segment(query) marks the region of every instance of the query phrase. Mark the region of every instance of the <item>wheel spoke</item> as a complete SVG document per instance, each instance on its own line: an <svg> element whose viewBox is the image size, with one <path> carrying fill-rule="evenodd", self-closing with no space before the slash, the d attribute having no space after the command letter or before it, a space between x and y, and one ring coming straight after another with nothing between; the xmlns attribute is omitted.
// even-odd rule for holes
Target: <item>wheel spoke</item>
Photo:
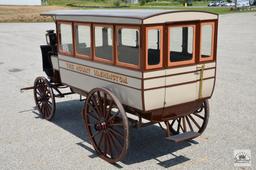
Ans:
<svg viewBox="0 0 256 170"><path fill-rule="evenodd" d="M194 131L192 126L188 117L186 115L186 119L187 121L191 131Z"/></svg>
<svg viewBox="0 0 256 170"><path fill-rule="evenodd" d="M93 135L92 134L92 138L94 138L100 134L102 132L99 131L97 132Z"/></svg>
<svg viewBox="0 0 256 170"><path fill-rule="evenodd" d="M106 119L106 111L107 107L106 109L107 105L106 103L107 97L106 93L104 93L103 98L102 111L103 109L103 115Z"/></svg>
<svg viewBox="0 0 256 170"><path fill-rule="evenodd" d="M198 124L191 115L188 115L189 117L197 127L199 130L200 128L200 126Z"/></svg>
<svg viewBox="0 0 256 170"><path fill-rule="evenodd" d="M108 138L109 145L110 151L110 155L112 159L113 157L113 148L110 136L111 135L107 134Z"/></svg>
<svg viewBox="0 0 256 170"><path fill-rule="evenodd" d="M108 119L109 119L109 116L112 109L113 104L113 100L110 100L110 102L108 110L107 109L105 118Z"/></svg>
<svg viewBox="0 0 256 170"><path fill-rule="evenodd" d="M121 123L114 123L110 125L112 126L123 126L123 125L122 121Z"/></svg>
<svg viewBox="0 0 256 170"><path fill-rule="evenodd" d="M95 118L95 116L91 114L87 114L92 117L96 120L99 120L99 115L98 115L96 110L94 108L89 102L88 105L90 108L91 110L92 108L92 112L97 114L95 114L96 116ZM91 113L91 112L90 111L90 113Z"/></svg>
<svg viewBox="0 0 256 170"><path fill-rule="evenodd" d="M177 119L173 119L175 120L172 120L171 124L169 126L171 129Z"/></svg>
<svg viewBox="0 0 256 170"><path fill-rule="evenodd" d="M179 133L181 125L180 126L181 122L181 118L178 118L177 133L178 132Z"/></svg>
<svg viewBox="0 0 256 170"><path fill-rule="evenodd" d="M103 113L102 107L103 109L103 107L101 99L100 91L97 91L97 94L100 108L100 113Z"/></svg>
<svg viewBox="0 0 256 170"><path fill-rule="evenodd" d="M107 133L105 134L106 140L106 144L107 150L106 148L107 154L111 155L110 156L110 158L112 154L111 149L109 138L108 134Z"/></svg>
<svg viewBox="0 0 256 170"><path fill-rule="evenodd" d="M103 139L103 133L101 133L100 139L97 146L98 146L99 150L101 150L101 147Z"/></svg>
<svg viewBox="0 0 256 170"><path fill-rule="evenodd" d="M111 136L113 140L113 142L113 144L116 144L117 143L120 149L121 147L122 149L122 144L121 143L118 139L116 135L114 135L114 134L111 130L109 133ZM120 151L118 150L116 149L116 151ZM114 141L116 141L118 142L114 142Z"/></svg>
<svg viewBox="0 0 256 170"><path fill-rule="evenodd" d="M101 112L100 108L98 107L97 101L95 100L94 96L92 96L91 100L92 100L92 102L95 107L95 109L94 109L94 107L90 104L90 101L89 104L93 110L94 109L97 114L98 119L101 116L99 115ZM95 110L95 109L97 109ZM97 110L97 111L96 110Z"/></svg>
<svg viewBox="0 0 256 170"><path fill-rule="evenodd" d="M95 120L98 121L100 120L92 114L89 114L92 112L89 112L88 115L89 116Z"/></svg>
<svg viewBox="0 0 256 170"><path fill-rule="evenodd" d="M108 123L110 121L120 113L120 111L116 112L118 113L112 115L108 120Z"/></svg>
<svg viewBox="0 0 256 170"><path fill-rule="evenodd" d="M42 116L45 117L45 107L44 103L42 103L41 112L42 112Z"/></svg>
<svg viewBox="0 0 256 170"><path fill-rule="evenodd" d="M45 106L45 117L49 117L50 115L50 111L48 106L45 102L44 106L45 104L44 108Z"/></svg>
<svg viewBox="0 0 256 170"><path fill-rule="evenodd" d="M205 118L197 113L193 113L194 115L202 119L203 121L204 119Z"/></svg>
<svg viewBox="0 0 256 170"><path fill-rule="evenodd" d="M123 136L120 132L116 130L111 127L110 126L110 131L114 133L112 134L114 134L122 138L123 138Z"/></svg>
<svg viewBox="0 0 256 170"><path fill-rule="evenodd" d="M183 125L183 132L186 132L187 130L186 126L185 117L182 117Z"/></svg>
<svg viewBox="0 0 256 170"><path fill-rule="evenodd" d="M104 135L104 140L105 138L104 143L104 155L107 155L108 149L108 144L106 134L102 134Z"/></svg>

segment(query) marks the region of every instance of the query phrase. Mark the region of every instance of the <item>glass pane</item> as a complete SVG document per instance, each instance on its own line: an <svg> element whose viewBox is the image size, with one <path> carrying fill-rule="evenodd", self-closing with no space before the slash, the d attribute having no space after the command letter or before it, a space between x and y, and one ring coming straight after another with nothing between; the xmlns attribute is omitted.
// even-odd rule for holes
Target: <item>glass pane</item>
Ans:
<svg viewBox="0 0 256 170"><path fill-rule="evenodd" d="M191 60L193 56L193 38L194 34L193 27L173 27L169 28L169 30L170 34L169 35L170 42L169 46L170 52L170 61L173 62L184 61Z"/></svg>
<svg viewBox="0 0 256 170"><path fill-rule="evenodd" d="M160 63L160 44L161 46L160 41L160 30L158 29L152 29L148 30L147 44L148 50L147 48L148 52L148 65L156 65Z"/></svg>
<svg viewBox="0 0 256 170"><path fill-rule="evenodd" d="M77 53L84 55L90 56L91 52L91 41L90 26L78 25L76 28L76 47Z"/></svg>
<svg viewBox="0 0 256 170"><path fill-rule="evenodd" d="M140 43L139 36L139 30L137 29L133 29L123 28L118 30L118 48L117 46L118 54L118 61L130 64L138 65L139 63L139 41Z"/></svg>
<svg viewBox="0 0 256 170"><path fill-rule="evenodd" d="M60 24L60 47L61 51L66 52L70 52L70 54L73 50L73 48L72 43L73 45L72 38L72 26L69 24Z"/></svg>
<svg viewBox="0 0 256 170"><path fill-rule="evenodd" d="M201 42L201 57L210 57L212 52L212 33L213 29L212 25L208 24L209 25L203 25L201 31L202 32L201 37L202 35Z"/></svg>
<svg viewBox="0 0 256 170"><path fill-rule="evenodd" d="M112 60L113 52L113 44L112 46L113 40L113 32L112 28L109 27L97 26L95 28L95 35L94 33L95 39L95 55L99 58L107 59L108 60Z"/></svg>

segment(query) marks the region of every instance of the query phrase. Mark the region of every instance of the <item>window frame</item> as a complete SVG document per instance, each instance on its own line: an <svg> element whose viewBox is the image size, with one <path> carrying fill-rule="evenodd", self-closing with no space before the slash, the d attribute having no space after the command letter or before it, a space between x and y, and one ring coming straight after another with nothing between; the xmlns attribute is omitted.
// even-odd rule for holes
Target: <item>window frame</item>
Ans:
<svg viewBox="0 0 256 170"><path fill-rule="evenodd" d="M58 31L57 36L58 40L57 44L58 48L58 53L62 54L63 55L71 56L75 56L74 38L74 33L73 22L71 21L66 21L58 20L57 23L57 33ZM63 51L61 47L61 38L60 40L61 33L61 29L60 25L62 24L66 24L71 26L72 38L72 52Z"/></svg>
<svg viewBox="0 0 256 170"><path fill-rule="evenodd" d="M112 24L92 24L93 32L93 39L90 41L93 41L93 60L96 61L104 63L113 64L114 66L115 56L115 44L114 40L115 42L114 31L114 25ZM107 27L112 29L112 60L110 60L99 57L96 56L96 46L95 42L96 44L95 37L95 27Z"/></svg>
<svg viewBox="0 0 256 170"><path fill-rule="evenodd" d="M171 24L167 26L167 34L168 38L167 47L167 63L168 67L183 66L187 65L191 65L196 64L196 34L197 24L195 23L183 23L181 24ZM193 39L192 54L192 59L190 60L183 61L171 62L170 59L170 53L171 47L170 40L171 36L170 33L170 29L171 29L177 27L192 27L193 29Z"/></svg>
<svg viewBox="0 0 256 170"><path fill-rule="evenodd" d="M163 45L164 31L163 33L164 29L164 26L162 25L158 25L156 26L146 26L145 29L145 33L146 31L145 36L146 36L145 39L145 66L146 70L156 69L164 67L163 66ZM159 29L160 31L160 46L159 44L160 50L160 60L159 64L155 65L149 65L148 62L148 31L153 29Z"/></svg>
<svg viewBox="0 0 256 170"><path fill-rule="evenodd" d="M92 33L92 30L91 23L90 23L74 22L73 33L74 31L74 45L75 53L75 57L83 59L92 59L93 51L92 53L93 49ZM76 26L89 26L90 28L90 49L91 47L90 52L90 56L84 54L80 54L77 50L76 44L77 40L76 42L77 38L76 35L77 31Z"/></svg>
<svg viewBox="0 0 256 170"><path fill-rule="evenodd" d="M199 57L199 62L213 61L214 59L214 54L215 42L215 38L216 34L215 36L216 26L215 21L208 21L204 22L200 22L200 42ZM212 27L212 31L211 46L211 55L208 57L202 57L201 48L202 50L202 29L204 25L211 25Z"/></svg>
<svg viewBox="0 0 256 170"><path fill-rule="evenodd" d="M115 65L117 66L121 66L127 68L139 69L141 64L141 41L142 43L141 38L141 27L139 26L123 25L116 25L115 28L115 56L116 54ZM118 35L118 30L123 28L126 29L134 29L139 30L139 53L138 57L139 57L138 65L136 65L132 64L119 61L118 56L118 42L119 44Z"/></svg>

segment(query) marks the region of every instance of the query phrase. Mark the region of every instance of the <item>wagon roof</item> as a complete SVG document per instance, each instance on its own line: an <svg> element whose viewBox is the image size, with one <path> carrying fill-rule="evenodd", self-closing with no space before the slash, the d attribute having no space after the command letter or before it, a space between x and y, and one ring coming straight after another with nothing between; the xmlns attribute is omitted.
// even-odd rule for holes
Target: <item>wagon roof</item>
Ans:
<svg viewBox="0 0 256 170"><path fill-rule="evenodd" d="M179 16L180 20L181 21L185 19L186 20L201 20L214 19L218 18L218 14L202 11L180 10L164 10L140 9L124 10L116 9L108 10L104 9L106 10L59 10L51 11L44 13L40 14L43 16L52 16L57 18L58 19L77 20L77 19L82 21L84 20L90 22L97 22L98 19L101 22L108 22L108 18L106 21L106 17L110 18L111 21L112 19L112 23L128 23L133 22L138 24L142 24L144 21L149 19L151 24L152 23L158 23L163 22L163 16L164 18L171 16L175 17ZM168 20L172 21L172 18L168 18L164 20L166 23ZM119 18L119 20L116 19Z"/></svg>

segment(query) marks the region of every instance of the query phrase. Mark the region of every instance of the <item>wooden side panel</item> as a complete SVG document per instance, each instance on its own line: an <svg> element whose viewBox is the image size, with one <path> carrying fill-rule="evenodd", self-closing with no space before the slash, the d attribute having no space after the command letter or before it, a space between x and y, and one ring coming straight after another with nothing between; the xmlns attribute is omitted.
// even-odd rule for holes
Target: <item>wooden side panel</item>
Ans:
<svg viewBox="0 0 256 170"><path fill-rule="evenodd" d="M173 68L167 69L164 72L163 70L147 72L143 73L145 78L144 79L144 90L145 110L148 111L156 109L159 109L163 107L168 107L194 101L199 100L200 84L202 87L202 93L201 98L207 98L211 97L213 90L215 78L215 69L216 62L211 62L209 63L205 63L203 73L202 79L202 83L200 83L200 76L201 72L202 64L199 64L191 66Z"/></svg>
<svg viewBox="0 0 256 170"><path fill-rule="evenodd" d="M78 62L83 64L76 63L77 59L73 58L69 58L69 60L64 60L63 57L60 57L59 66L61 77L62 83L69 85L82 91L88 92L94 88L99 87L97 88L104 87L109 89L115 94L122 104L141 110L143 109L142 104L141 82L142 84L141 78L139 78L139 73L128 70L122 72L117 68L113 66L109 66L102 64L99 68L97 63L92 63L85 65L87 61L83 60L83 62ZM129 73L127 75L124 73Z"/></svg>

